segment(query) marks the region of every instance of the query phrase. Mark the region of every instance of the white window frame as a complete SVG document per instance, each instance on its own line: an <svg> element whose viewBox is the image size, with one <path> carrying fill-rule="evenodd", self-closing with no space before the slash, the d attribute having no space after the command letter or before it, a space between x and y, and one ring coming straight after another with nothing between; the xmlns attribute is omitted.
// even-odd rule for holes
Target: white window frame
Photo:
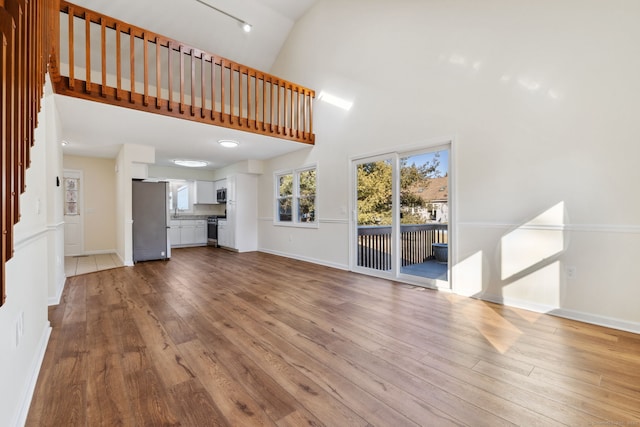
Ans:
<svg viewBox="0 0 640 427"><path fill-rule="evenodd" d="M274 172L274 215L273 224L279 226L309 228L319 228L319 222L317 201L318 189L318 169L317 164L313 164L294 169L282 170ZM298 216L298 201L300 198L300 174L311 170L315 170L315 174L316 184L314 198L314 222L300 222ZM293 178L291 200L292 209L291 216L291 221L279 221L279 202L280 198L279 177L292 174Z"/></svg>

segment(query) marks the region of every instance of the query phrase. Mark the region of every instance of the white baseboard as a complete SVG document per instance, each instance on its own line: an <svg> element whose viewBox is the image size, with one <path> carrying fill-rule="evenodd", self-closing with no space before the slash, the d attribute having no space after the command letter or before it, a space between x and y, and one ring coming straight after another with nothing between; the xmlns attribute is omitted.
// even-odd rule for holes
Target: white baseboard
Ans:
<svg viewBox="0 0 640 427"><path fill-rule="evenodd" d="M37 352L32 360L28 384L25 392L21 400L20 410L16 414L11 425L16 427L20 427L25 425L33 395L35 389L49 339L52 329L49 322L47 322L43 331L38 345Z"/></svg>
<svg viewBox="0 0 640 427"><path fill-rule="evenodd" d="M533 303L526 301L482 293L471 296L471 297L511 307L519 308L535 312L547 314L596 325L609 328L640 334L640 323L627 321L583 312L574 310Z"/></svg>
<svg viewBox="0 0 640 427"><path fill-rule="evenodd" d="M58 282L57 290L58 290L55 296L53 297L49 297L48 302L48 306L54 306L59 304L61 299L62 293L63 293L66 282L66 275L63 275L59 284Z"/></svg>
<svg viewBox="0 0 640 427"><path fill-rule="evenodd" d="M619 319L612 318L604 316L600 316L568 309L558 308L547 313L549 314L596 325L625 331L637 334L640 334L640 323L636 322L631 322Z"/></svg>
<svg viewBox="0 0 640 427"><path fill-rule="evenodd" d="M305 257L295 254L286 253L278 251L271 250L263 248L259 248L258 251L284 257L298 260L312 263L334 268L342 270L349 270L348 265L333 263L318 259Z"/></svg>

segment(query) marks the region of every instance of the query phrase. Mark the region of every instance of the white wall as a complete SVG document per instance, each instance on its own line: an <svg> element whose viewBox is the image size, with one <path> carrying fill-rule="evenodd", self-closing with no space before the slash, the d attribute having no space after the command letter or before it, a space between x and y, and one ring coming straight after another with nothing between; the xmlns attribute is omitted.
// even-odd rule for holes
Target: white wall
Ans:
<svg viewBox="0 0 640 427"><path fill-rule="evenodd" d="M44 100L38 118L39 126L35 134L35 145L31 150L31 165L26 174L26 191L20 198L21 218L15 228L14 251L13 258L6 264L6 302L0 309L0 426L24 425L31 397L50 332L47 309L49 299L60 291L64 278L64 273L61 255L62 251L61 215L54 210L61 207L61 187L56 187L55 176L60 173L61 151L56 138L58 122L49 89ZM22 336L16 341L17 323L22 323Z"/></svg>
<svg viewBox="0 0 640 427"><path fill-rule="evenodd" d="M260 183L260 246L266 250L338 265L348 264L348 177L350 157L453 138L453 197L455 201L452 284L456 292L640 331L640 287L636 286L640 265L631 258L640 251L640 201L633 188L640 181L638 101L640 97L640 57L632 54L640 37L640 3L630 0L581 0L522 2L495 0L489 3L470 0L443 1L321 0L296 25L271 72L314 89L327 91L355 103L348 113L317 100L314 105L315 148L267 162ZM319 230L294 230L273 226L273 171L318 162ZM575 277L567 278L566 266L575 267Z"/></svg>

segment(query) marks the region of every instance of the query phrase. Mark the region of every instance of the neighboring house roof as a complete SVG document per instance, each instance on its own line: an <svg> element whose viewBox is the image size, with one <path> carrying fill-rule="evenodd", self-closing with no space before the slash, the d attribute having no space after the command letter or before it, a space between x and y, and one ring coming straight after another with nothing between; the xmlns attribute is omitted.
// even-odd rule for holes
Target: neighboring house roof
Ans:
<svg viewBox="0 0 640 427"><path fill-rule="evenodd" d="M448 202L448 177L437 177L428 179L420 183L415 184L411 190L412 193L422 198L426 202Z"/></svg>

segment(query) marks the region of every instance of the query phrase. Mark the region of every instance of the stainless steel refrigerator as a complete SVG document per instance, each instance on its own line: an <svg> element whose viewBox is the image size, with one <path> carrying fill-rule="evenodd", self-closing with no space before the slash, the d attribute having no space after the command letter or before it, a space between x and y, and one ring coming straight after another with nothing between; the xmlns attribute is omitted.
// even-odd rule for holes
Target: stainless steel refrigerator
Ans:
<svg viewBox="0 0 640 427"><path fill-rule="evenodd" d="M170 258L170 250L168 236L168 182L153 182L133 180L132 191L133 199L132 203L133 235L133 262L152 260L166 259Z"/></svg>

